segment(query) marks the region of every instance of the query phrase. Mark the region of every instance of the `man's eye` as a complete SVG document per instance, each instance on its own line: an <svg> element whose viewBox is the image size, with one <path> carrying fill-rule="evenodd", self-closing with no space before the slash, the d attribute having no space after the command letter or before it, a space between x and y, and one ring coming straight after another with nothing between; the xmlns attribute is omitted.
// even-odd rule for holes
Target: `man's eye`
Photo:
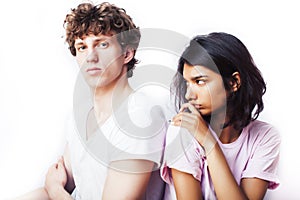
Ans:
<svg viewBox="0 0 300 200"><path fill-rule="evenodd" d="M80 46L76 49L80 52L84 51L85 48L86 50L86 47L84 46Z"/></svg>
<svg viewBox="0 0 300 200"><path fill-rule="evenodd" d="M101 49L107 48L109 44L107 43L109 42L101 42L96 46L99 48L103 48Z"/></svg>

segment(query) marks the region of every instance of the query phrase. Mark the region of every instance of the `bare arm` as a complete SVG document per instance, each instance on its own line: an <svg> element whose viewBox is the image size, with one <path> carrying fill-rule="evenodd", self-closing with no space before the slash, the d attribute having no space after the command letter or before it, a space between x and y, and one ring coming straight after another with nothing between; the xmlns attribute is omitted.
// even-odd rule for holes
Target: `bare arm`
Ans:
<svg viewBox="0 0 300 200"><path fill-rule="evenodd" d="M65 189L64 187L65 187L67 180L67 175L64 164L63 158L60 158L58 162L49 168L46 178L45 184L45 188L50 198L50 199L61 200L71 200L72 198L69 194Z"/></svg>
<svg viewBox="0 0 300 200"><path fill-rule="evenodd" d="M62 194L56 194L54 195L62 196L62 199L68 199L64 196L67 196L67 193L71 193L74 190L75 186L73 178L72 171L70 163L70 158L68 145L66 145L63 158L63 166L65 169L67 176L67 181L65 185L65 189L66 191L61 190L63 189L59 189L55 192L58 192ZM17 200L49 200L54 198L55 197L50 198L47 191L46 187L50 190L49 186L50 187L53 187L53 184L52 186L48 185L50 184L49 182L47 186L40 188L37 189L27 193L19 197L15 198ZM49 171L50 170L55 170L50 167ZM47 179L46 177L46 181L47 183ZM55 166L57 165L58 167L57 163ZM54 164L52 167L53 168Z"/></svg>
<svg viewBox="0 0 300 200"><path fill-rule="evenodd" d="M218 145L219 144L216 144L207 157L208 166L212 180L215 190L218 199L248 199L241 189L238 185L234 178L225 158L222 151Z"/></svg>
<svg viewBox="0 0 300 200"><path fill-rule="evenodd" d="M144 199L145 192L150 178L153 166L153 162L144 160L128 160L124 161L116 161L110 164L111 168L109 169L104 188L103 195L102 199L106 200L113 199ZM126 165L130 171L131 172L126 172ZM114 170L116 169L122 169L125 171ZM139 172L134 174L134 171Z"/></svg>
<svg viewBox="0 0 300 200"><path fill-rule="evenodd" d="M218 199L263 199L267 189L268 182L261 179L256 178L252 178L242 179L241 186L238 186L234 178L225 158L222 151L218 145L217 144L207 157L210 173L215 189Z"/></svg>
<svg viewBox="0 0 300 200"><path fill-rule="evenodd" d="M217 167L209 167L211 174L213 183L215 188L218 199L251 199L263 199L267 189L268 182L260 179L254 178L248 178L242 179L240 188L233 177L229 168L227 172L220 164L220 166L216 162L214 166L219 166ZM202 192L200 187L200 183L190 174L185 173L172 168L172 176L174 183L176 194L178 200L185 199L202 199ZM216 172L211 170L216 170Z"/></svg>
<svg viewBox="0 0 300 200"><path fill-rule="evenodd" d="M183 200L187 199L192 200L202 200L202 193L200 185L200 182L194 178L191 174L188 174L184 172L179 171L175 169L171 169L172 176L174 183L176 194L177 199L179 200Z"/></svg>
<svg viewBox="0 0 300 200"><path fill-rule="evenodd" d="M263 199L266 193L268 185L268 182L264 180L256 178L243 178L241 182L241 187L244 192L248 198L249 199Z"/></svg>
<svg viewBox="0 0 300 200"><path fill-rule="evenodd" d="M57 163L50 167L47 174L45 184L45 188L50 198L50 199L61 200L71 200L72 198L68 192L72 192L75 187L70 164L69 159L69 152L68 145L66 145L64 156L59 159Z"/></svg>
<svg viewBox="0 0 300 200"><path fill-rule="evenodd" d="M189 132L193 134L195 138L204 149L207 153L206 157L207 157L208 166L210 174L215 190L218 199L237 199L235 200L244 199L262 199L267 189L268 182L261 179L251 178L242 180L241 186L239 186L234 177L228 165L225 157L220 147L214 138L209 130L207 125L200 114L195 107L188 103L182 106L181 110L188 108L192 113L181 112L173 118L174 125L184 127L189 130ZM255 187L252 186L256 183Z"/></svg>
<svg viewBox="0 0 300 200"><path fill-rule="evenodd" d="M34 190L23 195L14 199L15 200L50 200L50 199L46 190L44 189L46 188L39 188L35 190Z"/></svg>

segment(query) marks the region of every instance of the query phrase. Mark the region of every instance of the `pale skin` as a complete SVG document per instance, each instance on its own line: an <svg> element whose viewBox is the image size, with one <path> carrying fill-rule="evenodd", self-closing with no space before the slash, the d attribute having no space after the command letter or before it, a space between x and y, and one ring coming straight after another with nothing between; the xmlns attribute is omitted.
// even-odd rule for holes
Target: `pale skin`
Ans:
<svg viewBox="0 0 300 200"><path fill-rule="evenodd" d="M64 154L57 162L58 163L53 164L49 169L46 176L45 186L43 188L39 188L35 190L25 194L19 197L15 198L15 200L53 200L51 199L60 200L70 200L72 199L70 195L69 196L69 192L73 190L75 186L72 175L71 169L69 165L68 166L69 162L68 145L66 145L66 148ZM63 185L65 187L60 187Z"/></svg>
<svg viewBox="0 0 300 200"><path fill-rule="evenodd" d="M127 71L127 63L134 57L134 50L129 47L123 51L116 38L111 35L95 35L91 34L75 40L76 56L76 60L85 79L90 88L92 96L94 100L94 108L88 117L88 124L87 137L89 138L97 127L104 123L112 113L113 109L112 104L112 98L117 99L114 103L119 104L133 92L132 88L129 85L128 80L126 75ZM111 168L109 168L103 192L102 200L111 199L144 199L145 191L149 181L154 163L146 160L124 160L110 163ZM45 187L34 191L35 197L30 199L44 199L67 200L73 198L69 195L75 187L69 156L69 148L67 144L65 150L63 157L59 159L57 163L50 167L46 178ZM130 166L131 170L144 171L144 173L130 173L113 170L118 164Z"/></svg>
<svg viewBox="0 0 300 200"><path fill-rule="evenodd" d="M112 97L119 100L120 104L132 91L132 89L129 85L126 74L127 72L127 68L126 64L131 60L134 55L133 49L127 48L125 52L122 51L120 46L115 37L104 35L89 35L81 39L79 38L75 40L76 55L76 59L87 82L91 89L94 100L94 113L89 118L94 116L97 123L91 125L87 135L89 137L93 131L99 125L103 124L112 113ZM142 199L150 177L151 175L151 170L153 166L153 162L142 160L127 160L123 161L119 161L138 169L141 168L146 169L144 173L130 173L122 172L109 168L104 188L102 199ZM54 179L57 178L58 173L54 173L50 178ZM118 162L113 162L110 166L118 165ZM65 193L60 193L61 197L64 198ZM62 189L64 185L60 184Z"/></svg>
<svg viewBox="0 0 300 200"><path fill-rule="evenodd" d="M218 199L252 199L254 200L263 199L267 189L268 182L264 180L256 178L243 178L239 186L228 165L225 157L220 147L213 136L202 116L214 114L214 122L210 124L212 129L219 135L219 138L222 143L230 143L234 141L239 137L241 130L235 130L231 125L223 129L220 128L224 121L228 120L224 111L227 93L237 91L242 83L238 71L231 75L238 81L231 84L231 91L225 91L222 81L222 76L203 66L192 66L184 64L183 76L187 83L187 92L185 97L189 102L183 105L179 112L172 120L173 125L177 126L181 126L187 129L204 149L206 153L207 161L210 174L215 190ZM202 199L202 192L200 182L194 178L191 174L185 173L175 169L171 169L175 187L177 199L181 200L186 199ZM187 108L190 112L184 112Z"/></svg>

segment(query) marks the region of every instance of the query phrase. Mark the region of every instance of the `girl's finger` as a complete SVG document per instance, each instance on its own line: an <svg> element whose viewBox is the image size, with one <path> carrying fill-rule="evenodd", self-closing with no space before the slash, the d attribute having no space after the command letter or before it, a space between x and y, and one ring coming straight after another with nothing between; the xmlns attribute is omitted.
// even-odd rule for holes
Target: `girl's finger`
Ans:
<svg viewBox="0 0 300 200"><path fill-rule="evenodd" d="M182 126L182 122L184 121L189 123L191 127L193 124L197 124L197 117L194 115L190 113L181 113L177 114L177 115L173 117L172 121L172 125L178 126Z"/></svg>
<svg viewBox="0 0 300 200"><path fill-rule="evenodd" d="M190 103L186 103L182 104L180 109L179 112L179 113L184 111L184 110L188 108L188 104Z"/></svg>
<svg viewBox="0 0 300 200"><path fill-rule="evenodd" d="M191 120L195 122L199 117L199 115L196 115L192 113L182 112L179 113L175 116L173 117L172 121L179 119L181 120L183 117L187 119L185 120Z"/></svg>
<svg viewBox="0 0 300 200"><path fill-rule="evenodd" d="M185 103L184 105L183 103L179 111L179 112L183 112L186 108L187 109L192 113L197 115L201 115L200 114L196 108L191 104L189 103Z"/></svg>

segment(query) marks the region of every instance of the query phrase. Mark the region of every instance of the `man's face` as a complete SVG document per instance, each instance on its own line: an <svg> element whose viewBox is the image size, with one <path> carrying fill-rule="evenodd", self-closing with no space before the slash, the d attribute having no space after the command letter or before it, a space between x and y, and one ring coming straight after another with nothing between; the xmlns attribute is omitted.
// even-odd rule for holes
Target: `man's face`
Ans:
<svg viewBox="0 0 300 200"><path fill-rule="evenodd" d="M76 59L84 78L89 86L94 89L101 87L101 88L105 87L108 88L113 87L117 82L127 71L125 64L124 54L122 53L122 49L115 36L107 35L95 35L92 34L84 36L83 38L77 38L75 41Z"/></svg>

